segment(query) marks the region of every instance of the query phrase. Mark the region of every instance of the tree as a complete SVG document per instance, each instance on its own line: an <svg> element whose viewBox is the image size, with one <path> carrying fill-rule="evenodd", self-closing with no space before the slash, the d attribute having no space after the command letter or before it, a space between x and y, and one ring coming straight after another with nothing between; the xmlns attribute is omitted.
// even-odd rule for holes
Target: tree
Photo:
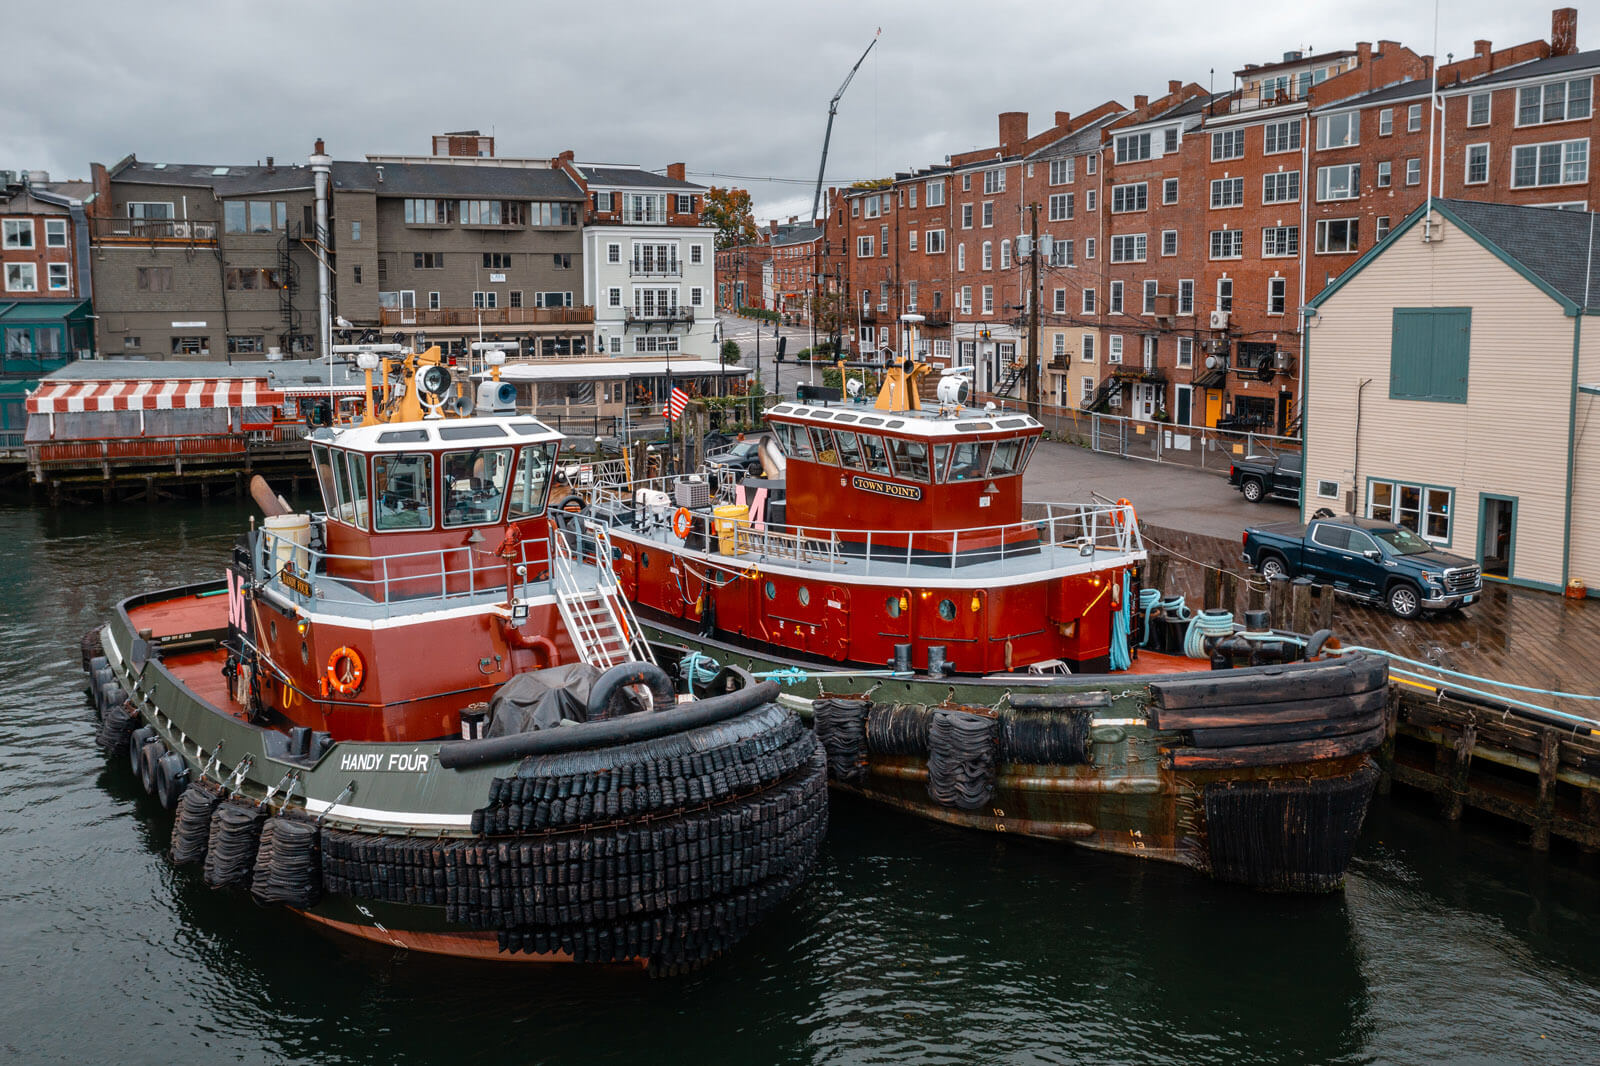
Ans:
<svg viewBox="0 0 1600 1066"><path fill-rule="evenodd" d="M730 339L724 341L721 348L721 361L725 364L734 364L740 361L742 354L741 348L736 341Z"/></svg>
<svg viewBox="0 0 1600 1066"><path fill-rule="evenodd" d="M715 226L718 231L715 241L716 249L721 250L755 243L758 237L757 228L752 212L751 198L747 190L712 186L705 195L701 221L706 224Z"/></svg>

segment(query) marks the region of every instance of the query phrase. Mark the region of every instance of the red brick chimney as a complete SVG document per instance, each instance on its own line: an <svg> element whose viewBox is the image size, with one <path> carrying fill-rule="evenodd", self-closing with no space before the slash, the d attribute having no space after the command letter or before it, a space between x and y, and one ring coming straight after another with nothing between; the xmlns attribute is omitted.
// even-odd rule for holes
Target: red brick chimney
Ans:
<svg viewBox="0 0 1600 1066"><path fill-rule="evenodd" d="M1003 155L1011 155L1013 147L1020 149L1023 143L1027 140L1028 112L1007 112L998 114L998 124L999 146Z"/></svg>
<svg viewBox="0 0 1600 1066"><path fill-rule="evenodd" d="M1055 125L1058 127L1065 127L1069 125L1071 117L1070 112L1057 110L1055 113Z"/></svg>
<svg viewBox="0 0 1600 1066"><path fill-rule="evenodd" d="M1168 96L1175 95L1181 90L1182 84L1181 80L1168 80Z"/></svg>
<svg viewBox="0 0 1600 1066"><path fill-rule="evenodd" d="M1550 43L1550 55L1554 57L1574 54L1577 50L1576 36L1577 12L1575 8L1568 7L1554 10L1552 14L1552 27Z"/></svg>
<svg viewBox="0 0 1600 1066"><path fill-rule="evenodd" d="M1377 54L1382 55L1388 55L1401 49L1401 42L1390 40L1380 40L1378 43Z"/></svg>
<svg viewBox="0 0 1600 1066"><path fill-rule="evenodd" d="M681 162L668 164L666 171L666 176L670 179L680 181L686 181L686 164Z"/></svg>
<svg viewBox="0 0 1600 1066"><path fill-rule="evenodd" d="M1134 98L1134 110L1144 110L1148 105L1148 95L1136 95Z"/></svg>
<svg viewBox="0 0 1600 1066"><path fill-rule="evenodd" d="M1364 67L1370 63L1372 54L1372 46L1370 42L1356 42L1357 65Z"/></svg>

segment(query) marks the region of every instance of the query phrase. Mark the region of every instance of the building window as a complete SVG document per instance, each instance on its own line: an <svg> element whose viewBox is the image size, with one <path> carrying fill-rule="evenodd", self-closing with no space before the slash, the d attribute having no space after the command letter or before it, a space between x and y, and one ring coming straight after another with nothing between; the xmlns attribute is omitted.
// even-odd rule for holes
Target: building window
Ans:
<svg viewBox="0 0 1600 1066"><path fill-rule="evenodd" d="M1053 290L1053 311L1057 314L1062 314L1066 313L1066 290L1063 288L1057 288Z"/></svg>
<svg viewBox="0 0 1600 1066"><path fill-rule="evenodd" d="M1194 300L1195 284L1192 279L1181 279L1178 284L1178 315L1188 316L1194 314Z"/></svg>
<svg viewBox="0 0 1600 1066"><path fill-rule="evenodd" d="M946 251L945 238L945 230L927 230L924 235L924 250L926 254L942 254Z"/></svg>
<svg viewBox="0 0 1600 1066"><path fill-rule="evenodd" d="M1052 267L1074 266L1076 262L1074 253L1075 249L1075 241L1071 239L1065 239L1055 238L1050 245L1050 257L1049 262Z"/></svg>
<svg viewBox="0 0 1600 1066"><path fill-rule="evenodd" d="M1269 279L1269 288L1267 306L1267 314L1279 316L1286 314L1287 279L1282 277L1274 277Z"/></svg>
<svg viewBox="0 0 1600 1066"><path fill-rule="evenodd" d="M596 191L594 194L595 212L609 214L615 210L613 198L615 194L609 191Z"/></svg>
<svg viewBox="0 0 1600 1066"><path fill-rule="evenodd" d="M512 308L521 308L524 306L523 299L523 290L510 290L508 293L508 305Z"/></svg>
<svg viewBox="0 0 1600 1066"><path fill-rule="evenodd" d="M1172 126L1163 130L1163 150L1164 154L1172 154L1178 152L1180 131L1178 127Z"/></svg>
<svg viewBox="0 0 1600 1066"><path fill-rule="evenodd" d="M1316 253L1347 253L1357 250L1359 219L1349 219L1327 219L1316 222Z"/></svg>
<svg viewBox="0 0 1600 1066"><path fill-rule="evenodd" d="M1411 186L1420 184L1421 178L1421 160L1417 156L1406 160L1406 185Z"/></svg>
<svg viewBox="0 0 1600 1066"><path fill-rule="evenodd" d="M443 269L443 254L436 252L417 252L413 254L413 269Z"/></svg>
<svg viewBox="0 0 1600 1066"><path fill-rule="evenodd" d="M1385 160L1377 162L1376 186L1380 188L1388 188L1392 183L1392 166L1390 161Z"/></svg>
<svg viewBox="0 0 1600 1066"><path fill-rule="evenodd" d="M138 267L136 271L136 290L143 292L172 292L172 267Z"/></svg>
<svg viewBox="0 0 1600 1066"><path fill-rule="evenodd" d="M286 201L224 201L224 228L227 233L271 234L275 229L282 229L286 226L287 212Z"/></svg>
<svg viewBox="0 0 1600 1066"><path fill-rule="evenodd" d="M1216 294L1216 311L1232 312L1233 307L1233 282L1231 278L1224 277L1218 280Z"/></svg>
<svg viewBox="0 0 1600 1066"><path fill-rule="evenodd" d="M492 309L498 307L498 294L494 291L474 291L473 296L473 308L478 309Z"/></svg>
<svg viewBox="0 0 1600 1066"><path fill-rule="evenodd" d="M622 305L622 289L619 287L609 287L607 291L608 306L614 308L620 308Z"/></svg>
<svg viewBox="0 0 1600 1066"><path fill-rule="evenodd" d="M1113 186L1112 213L1123 213L1146 210L1147 206L1147 183L1142 182L1131 184Z"/></svg>
<svg viewBox="0 0 1600 1066"><path fill-rule="evenodd" d="M1087 175L1094 175L1097 171L1097 156L1093 154L1089 154L1085 156L1085 170Z"/></svg>
<svg viewBox="0 0 1600 1066"><path fill-rule="evenodd" d="M1052 336L1052 354L1058 362L1067 354L1066 349L1066 335L1059 333L1054 333Z"/></svg>
<svg viewBox="0 0 1600 1066"><path fill-rule="evenodd" d="M981 226L984 228L991 228L994 224L994 205L992 201L986 201L981 204Z"/></svg>
<svg viewBox="0 0 1600 1066"><path fill-rule="evenodd" d="M1285 120L1268 124L1264 127L1264 154L1275 154L1299 149L1301 141L1301 128L1299 120Z"/></svg>
<svg viewBox="0 0 1600 1066"><path fill-rule="evenodd" d="M1467 395L1471 316L1471 308L1395 308L1392 314L1390 398L1465 404Z"/></svg>
<svg viewBox="0 0 1600 1066"><path fill-rule="evenodd" d="M1344 165L1320 167L1317 173L1317 199L1321 202L1357 198L1360 193L1360 164L1344 164Z"/></svg>
<svg viewBox="0 0 1600 1066"><path fill-rule="evenodd" d="M1168 178L1163 180L1162 193L1162 204L1174 204L1178 202L1179 194L1179 179L1175 178Z"/></svg>
<svg viewBox="0 0 1600 1066"><path fill-rule="evenodd" d="M1000 243L1000 269L1009 269L1011 265L1011 243L1009 239L1003 239Z"/></svg>
<svg viewBox="0 0 1600 1066"><path fill-rule="evenodd" d="M1211 200L1210 205L1212 209L1242 206L1244 181L1243 177L1230 177L1211 181Z"/></svg>
<svg viewBox="0 0 1600 1066"><path fill-rule="evenodd" d="M874 256L875 250L875 238L871 235L863 235L857 237L857 256L860 258L869 258Z"/></svg>
<svg viewBox="0 0 1600 1066"><path fill-rule="evenodd" d="M973 228L973 205L969 203L961 205L961 226L964 230Z"/></svg>
<svg viewBox="0 0 1600 1066"><path fill-rule="evenodd" d="M34 234L34 221L30 218L23 219L7 219L3 221L3 248L9 250L33 249L35 245Z"/></svg>
<svg viewBox="0 0 1600 1066"><path fill-rule="evenodd" d="M1095 359L1095 334L1085 333L1081 335L1080 361L1084 363L1093 363Z"/></svg>
<svg viewBox="0 0 1600 1066"><path fill-rule="evenodd" d="M693 214L693 203L694 197L690 194L675 194L675 209L676 213L686 215Z"/></svg>
<svg viewBox="0 0 1600 1066"><path fill-rule="evenodd" d="M1124 282L1120 280L1113 280L1109 284L1108 314L1121 314L1124 310Z"/></svg>
<svg viewBox="0 0 1600 1066"><path fill-rule="evenodd" d="M1420 103L1415 103L1408 106L1407 113L1407 131L1413 133L1421 131L1422 119L1422 109L1423 105Z"/></svg>
<svg viewBox="0 0 1600 1066"><path fill-rule="evenodd" d="M1194 341L1192 337L1185 336L1177 338L1176 349L1176 366L1180 369L1188 369L1193 367L1193 349Z"/></svg>
<svg viewBox="0 0 1600 1066"><path fill-rule="evenodd" d="M1489 147L1488 143L1468 145L1466 151L1466 163L1465 184L1482 184L1488 182L1489 158Z"/></svg>
<svg viewBox="0 0 1600 1066"><path fill-rule="evenodd" d="M613 264L620 264L621 260L621 247L620 243L608 243L606 254L608 263Z"/></svg>
<svg viewBox="0 0 1600 1066"><path fill-rule="evenodd" d="M1074 193L1069 193L1050 194L1048 202L1048 221L1064 221L1073 219Z"/></svg>
<svg viewBox="0 0 1600 1066"><path fill-rule="evenodd" d="M918 231L914 230L908 231L908 251L917 252L918 244Z"/></svg>
<svg viewBox="0 0 1600 1066"><path fill-rule="evenodd" d="M1141 314L1148 315L1153 315L1156 309L1157 285L1156 280L1148 279L1143 282L1142 293L1142 307Z"/></svg>
<svg viewBox="0 0 1600 1066"><path fill-rule="evenodd" d="M1512 187L1517 188L1547 186L1587 181L1587 139L1513 147Z"/></svg>
<svg viewBox="0 0 1600 1066"><path fill-rule="evenodd" d="M482 265L484 269L504 270L510 268L511 257L510 253L494 253L484 252L482 256Z"/></svg>
<svg viewBox="0 0 1600 1066"><path fill-rule="evenodd" d="M1211 158L1213 162L1242 158L1244 154L1244 129L1234 129L1225 131L1213 132L1211 142Z"/></svg>
<svg viewBox="0 0 1600 1066"><path fill-rule="evenodd" d="M1243 230L1223 230L1210 232L1210 259L1223 259L1242 258L1242 252Z"/></svg>
<svg viewBox="0 0 1600 1066"><path fill-rule="evenodd" d="M957 258L956 271L965 271L966 267L965 245L964 242L958 242L956 260Z"/></svg>
<svg viewBox="0 0 1600 1066"><path fill-rule="evenodd" d="M960 309L963 314L972 314L972 298L971 285L967 286L962 286L960 290Z"/></svg>
<svg viewBox="0 0 1600 1066"><path fill-rule="evenodd" d="M358 220L352 220L351 225L351 236L350 238L352 242L359 242L361 239L361 222Z"/></svg>
<svg viewBox="0 0 1600 1066"><path fill-rule="evenodd" d="M1279 226L1262 228L1262 257L1280 257L1298 255L1298 226Z"/></svg>
<svg viewBox="0 0 1600 1066"><path fill-rule="evenodd" d="M71 284L69 270L69 264L63 263L51 263L47 265L48 280L48 290L53 291L65 291L70 290Z"/></svg>
<svg viewBox="0 0 1600 1066"><path fill-rule="evenodd" d="M1096 255L1096 238L1090 237L1085 238L1085 258L1089 260L1095 259Z"/></svg>
<svg viewBox="0 0 1600 1066"><path fill-rule="evenodd" d="M666 224L666 194L644 194L630 193L623 195L623 221L627 223L644 224Z"/></svg>
<svg viewBox="0 0 1600 1066"><path fill-rule="evenodd" d="M1178 249L1178 230L1163 230L1161 236L1161 256L1176 256Z"/></svg>
<svg viewBox="0 0 1600 1066"><path fill-rule="evenodd" d="M442 306L441 293L437 291L431 291L427 293L428 307L429 310L440 310Z"/></svg>
<svg viewBox="0 0 1600 1066"><path fill-rule="evenodd" d="M46 247L63 248L67 247L67 224L65 219L45 219Z"/></svg>
<svg viewBox="0 0 1600 1066"><path fill-rule="evenodd" d="M228 355L260 354L264 352L264 338L260 336L251 336L229 335L226 341Z"/></svg>
<svg viewBox="0 0 1600 1066"><path fill-rule="evenodd" d="M1082 289L1082 313L1087 314L1094 314L1096 311L1096 290L1091 287Z"/></svg>
<svg viewBox="0 0 1600 1066"><path fill-rule="evenodd" d="M1152 154L1152 141L1150 132L1119 135L1114 140L1115 152L1115 161L1119 164L1141 161L1150 159Z"/></svg>
<svg viewBox="0 0 1600 1066"><path fill-rule="evenodd" d="M1485 92L1468 95L1468 118L1467 125L1471 127L1488 125L1491 119L1492 92Z"/></svg>
<svg viewBox="0 0 1600 1066"><path fill-rule="evenodd" d="M1049 166L1049 185L1058 185L1071 183L1075 180L1074 169L1074 158L1068 158L1051 160Z"/></svg>
<svg viewBox="0 0 1600 1066"><path fill-rule="evenodd" d="M1390 231L1390 216L1377 216L1375 224L1375 241L1381 241L1387 236Z"/></svg>
<svg viewBox="0 0 1600 1066"><path fill-rule="evenodd" d="M885 224L880 226L879 243L879 251L881 257L887 257L889 253L889 227Z"/></svg>
<svg viewBox="0 0 1600 1066"><path fill-rule="evenodd" d="M1368 504L1368 517L1391 522L1404 527L1431 541L1448 543L1451 536L1452 490L1443 488L1387 481L1373 481L1369 483Z"/></svg>
<svg viewBox="0 0 1600 1066"><path fill-rule="evenodd" d="M362 268L359 264L352 267L352 280L354 284L362 284Z"/></svg>
<svg viewBox="0 0 1600 1066"><path fill-rule="evenodd" d="M1586 77L1569 81L1561 81L1535 86L1524 86L1518 90L1518 110L1516 123L1518 127L1586 118L1591 115L1591 78Z"/></svg>
<svg viewBox="0 0 1600 1066"><path fill-rule="evenodd" d="M985 171L983 177L983 191L985 195L993 195L1004 191L1006 187L1004 167Z"/></svg>
<svg viewBox="0 0 1600 1066"><path fill-rule="evenodd" d="M1387 137L1392 134L1393 116L1393 108L1386 108L1379 111L1378 133L1380 137Z"/></svg>
<svg viewBox="0 0 1600 1066"><path fill-rule="evenodd" d="M1112 364L1121 364L1123 360L1124 337L1119 334L1111 334L1108 339L1108 346L1107 363Z"/></svg>
<svg viewBox="0 0 1600 1066"><path fill-rule="evenodd" d="M1300 171L1282 171L1263 175L1262 204L1298 202L1300 194Z"/></svg>
<svg viewBox="0 0 1600 1066"><path fill-rule="evenodd" d="M170 350L172 355L209 355L209 338L205 336L175 336L171 339Z"/></svg>
<svg viewBox="0 0 1600 1066"><path fill-rule="evenodd" d="M699 307L703 306L703 287L691 287L690 292L690 306L695 307Z"/></svg>
<svg viewBox="0 0 1600 1066"><path fill-rule="evenodd" d="M1346 111L1322 116L1318 118L1318 134L1317 149L1322 150L1352 146L1359 144L1359 111Z"/></svg>
<svg viewBox="0 0 1600 1066"><path fill-rule="evenodd" d="M1135 234L1131 235L1115 235L1111 237L1110 255L1112 263L1141 262L1146 260L1147 246L1147 238L1145 234Z"/></svg>
<svg viewBox="0 0 1600 1066"><path fill-rule="evenodd" d="M124 351L138 351L142 345L141 338L137 336L123 336L123 347Z"/></svg>
<svg viewBox="0 0 1600 1066"><path fill-rule="evenodd" d="M1082 376L1080 383L1080 403L1086 406L1091 402L1095 391L1095 378L1091 376Z"/></svg>
<svg viewBox="0 0 1600 1066"><path fill-rule="evenodd" d="M994 309L993 286L986 285L982 287L982 313L987 314L991 314Z"/></svg>
<svg viewBox="0 0 1600 1066"><path fill-rule="evenodd" d="M925 193L924 200L927 207L935 207L944 205L944 185L942 180L930 180L925 183L924 187Z"/></svg>
<svg viewBox="0 0 1600 1066"><path fill-rule="evenodd" d="M1088 189L1085 194L1086 210L1092 212L1097 209L1097 201L1098 191L1094 189Z"/></svg>
<svg viewBox="0 0 1600 1066"><path fill-rule="evenodd" d="M981 244L981 269L990 271L993 267L992 242L986 241Z"/></svg>

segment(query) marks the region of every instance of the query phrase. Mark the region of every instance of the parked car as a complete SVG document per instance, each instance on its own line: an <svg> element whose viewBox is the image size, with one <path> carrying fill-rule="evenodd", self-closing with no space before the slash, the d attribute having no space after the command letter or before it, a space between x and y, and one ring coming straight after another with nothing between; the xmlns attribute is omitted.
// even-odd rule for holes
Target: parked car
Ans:
<svg viewBox="0 0 1600 1066"><path fill-rule="evenodd" d="M708 467L720 471L729 471L735 474L736 479L741 479L747 475L760 475L762 468L760 453L761 437L755 437L739 441L727 448L707 455L705 460Z"/></svg>
<svg viewBox="0 0 1600 1066"><path fill-rule="evenodd" d="M1299 501L1302 481L1303 456L1296 451L1279 456L1269 455L1247 456L1230 466L1229 481L1251 502L1260 502L1269 497Z"/></svg>
<svg viewBox="0 0 1600 1066"><path fill-rule="evenodd" d="M1416 618L1422 611L1465 607L1482 597L1480 567L1472 560L1440 550L1409 529L1381 520L1345 516L1312 520L1307 526L1289 523L1247 528L1243 535L1243 558L1264 576L1308 576L1355 597L1384 606L1401 618Z"/></svg>

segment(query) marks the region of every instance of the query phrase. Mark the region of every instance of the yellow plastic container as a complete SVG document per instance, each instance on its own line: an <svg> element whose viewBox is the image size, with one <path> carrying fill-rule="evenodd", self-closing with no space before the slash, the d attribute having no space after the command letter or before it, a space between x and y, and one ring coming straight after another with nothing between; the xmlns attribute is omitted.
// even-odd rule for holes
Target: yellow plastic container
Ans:
<svg viewBox="0 0 1600 1066"><path fill-rule="evenodd" d="M737 554L736 537L737 528L748 525L749 508L745 505L735 505L731 504L718 506L713 509L714 526L718 539L718 547L720 554L731 556Z"/></svg>

